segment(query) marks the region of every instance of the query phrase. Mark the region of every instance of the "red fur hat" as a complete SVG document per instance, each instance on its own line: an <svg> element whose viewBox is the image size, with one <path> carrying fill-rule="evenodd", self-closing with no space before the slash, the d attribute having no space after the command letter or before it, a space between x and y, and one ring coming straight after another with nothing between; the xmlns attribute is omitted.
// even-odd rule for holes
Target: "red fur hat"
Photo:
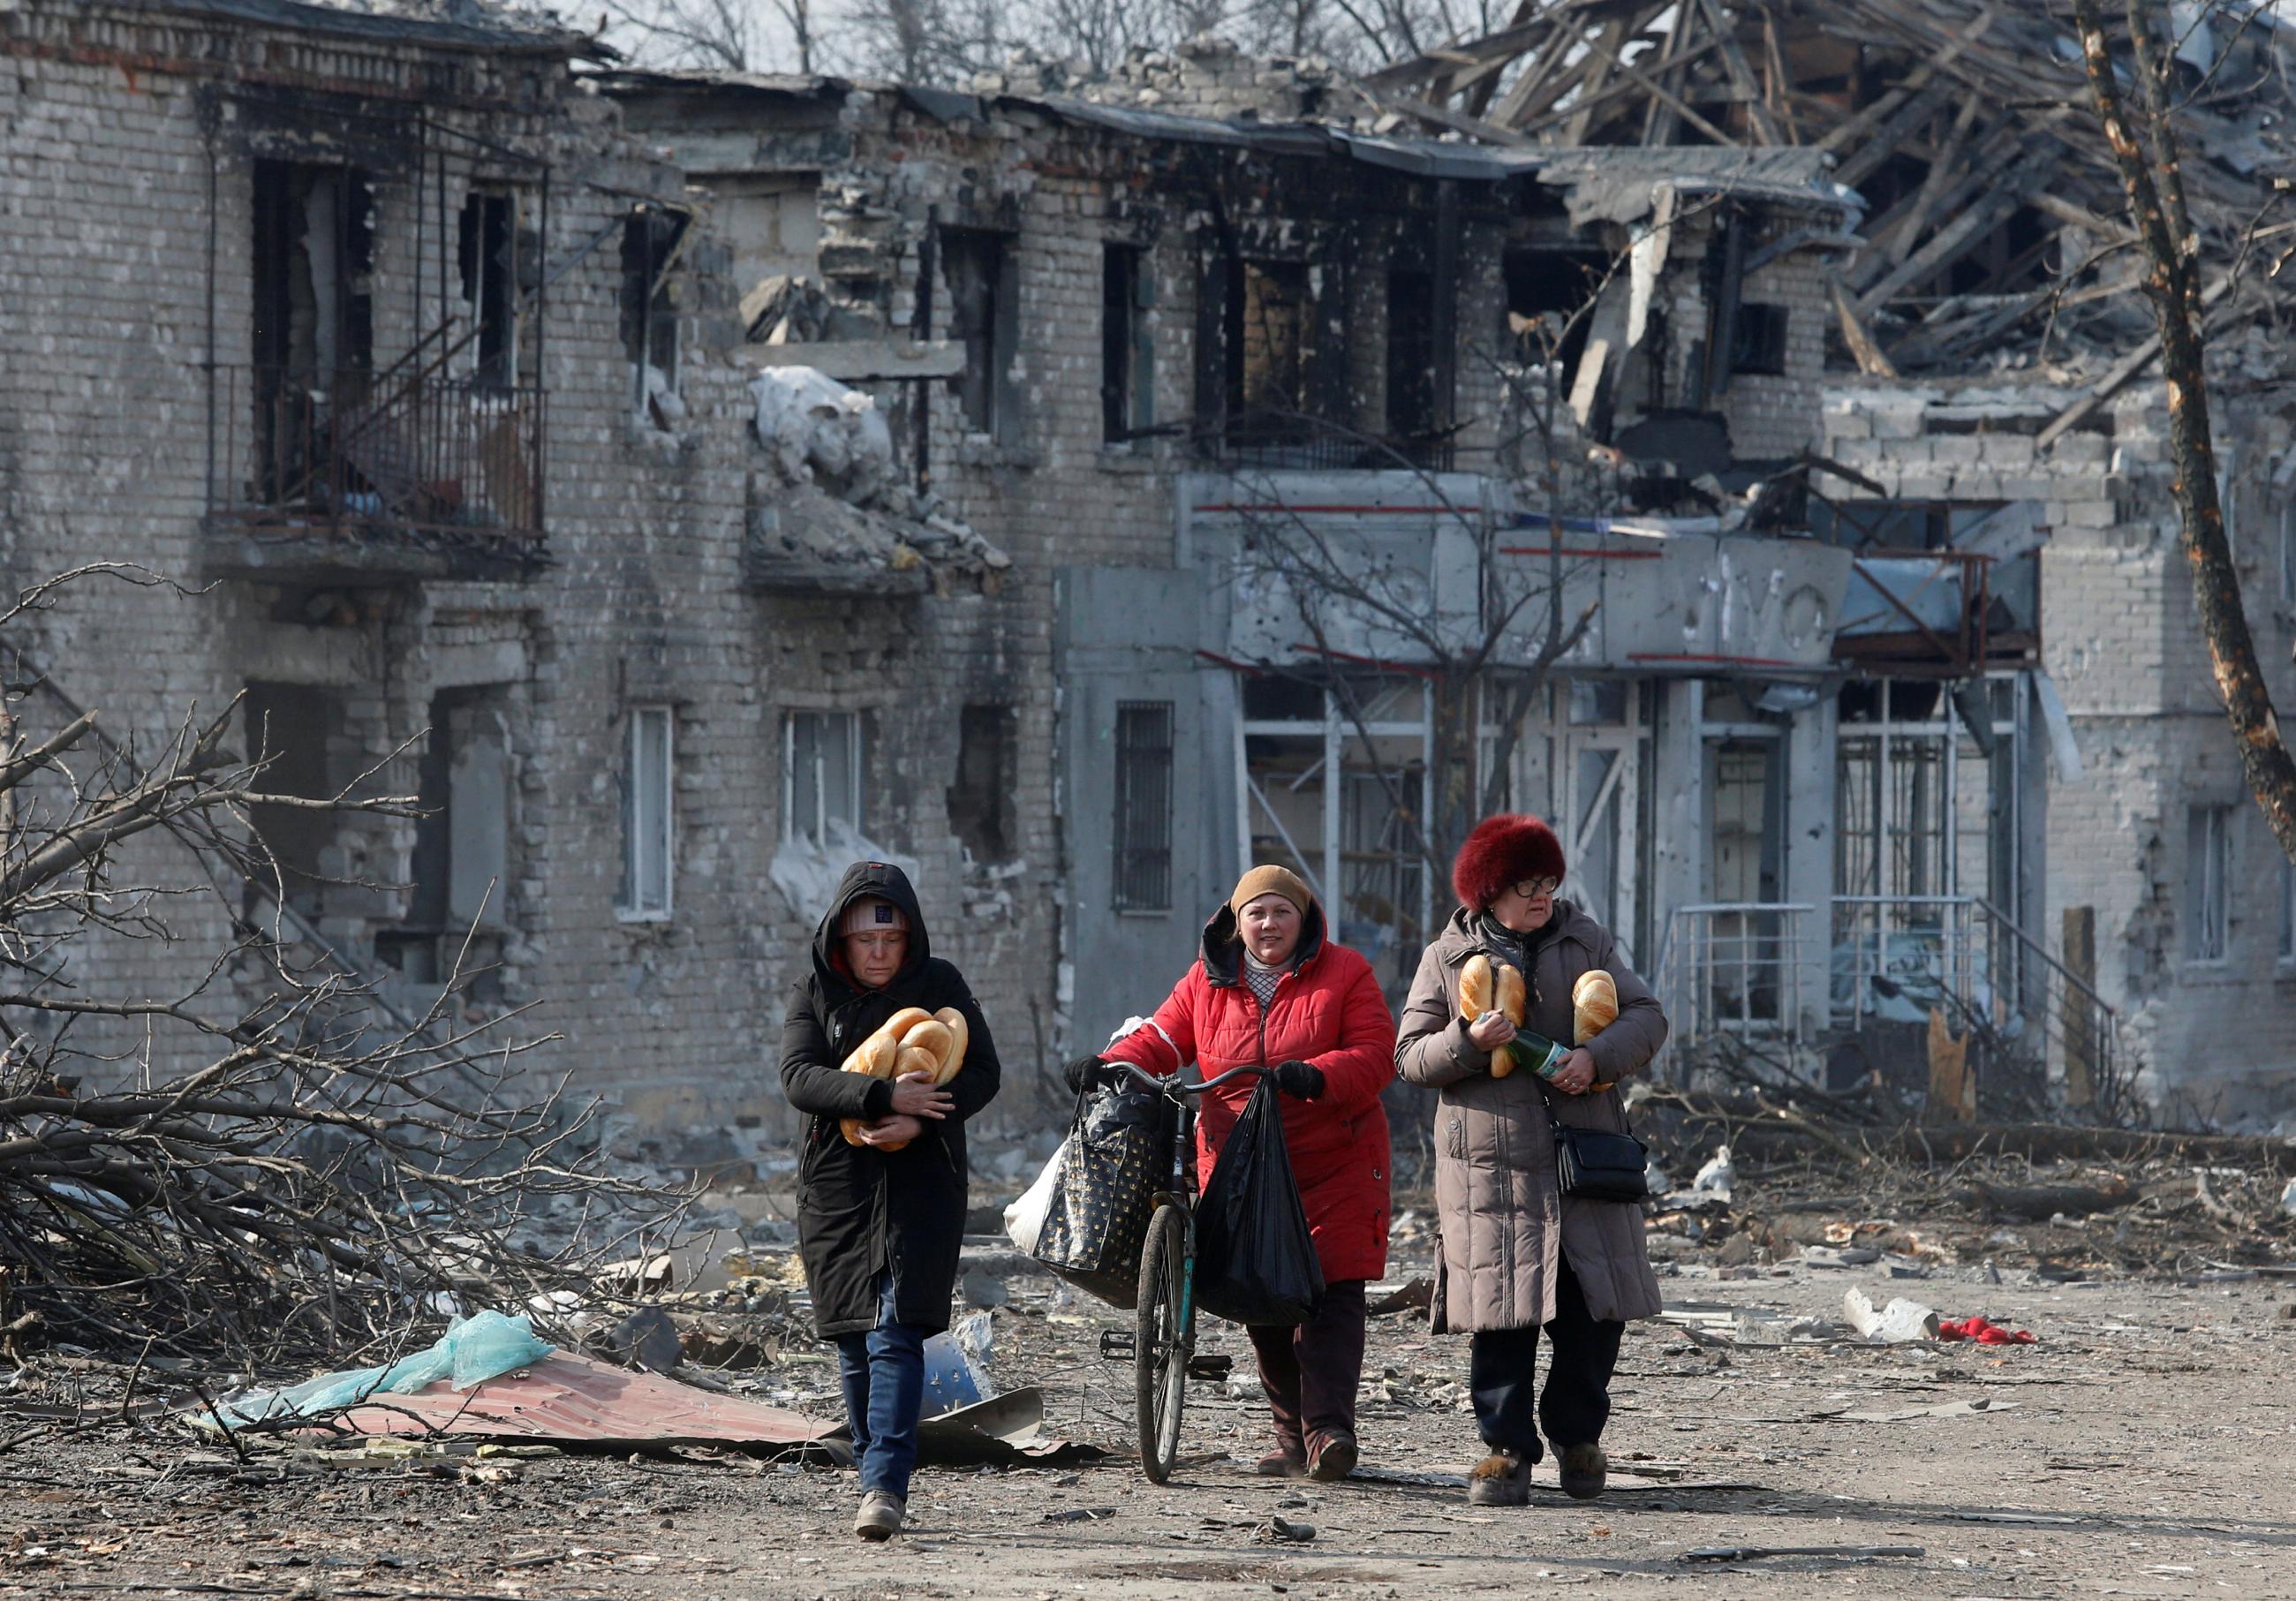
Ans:
<svg viewBox="0 0 2296 1601"><path fill-rule="evenodd" d="M1556 834L1542 819L1527 814L1496 814L1483 820L1472 831L1456 858L1452 874L1453 887L1462 905L1477 911L1486 910L1510 885L1531 878L1562 878L1567 871L1564 852Z"/></svg>

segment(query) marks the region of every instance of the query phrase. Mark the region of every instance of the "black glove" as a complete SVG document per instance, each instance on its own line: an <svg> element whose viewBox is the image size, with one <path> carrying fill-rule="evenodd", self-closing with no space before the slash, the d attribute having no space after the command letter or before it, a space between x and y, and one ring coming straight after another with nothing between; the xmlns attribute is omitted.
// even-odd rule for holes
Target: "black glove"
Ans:
<svg viewBox="0 0 2296 1601"><path fill-rule="evenodd" d="M1322 1096L1326 1087L1325 1077L1322 1070L1304 1061L1289 1060L1275 1067L1273 1075L1278 1089L1283 1093L1303 1100L1313 1100Z"/></svg>
<svg viewBox="0 0 2296 1601"><path fill-rule="evenodd" d="M1097 1055L1084 1055L1070 1061L1062 1069L1063 1079L1071 1093L1080 1093L1113 1080L1108 1063Z"/></svg>

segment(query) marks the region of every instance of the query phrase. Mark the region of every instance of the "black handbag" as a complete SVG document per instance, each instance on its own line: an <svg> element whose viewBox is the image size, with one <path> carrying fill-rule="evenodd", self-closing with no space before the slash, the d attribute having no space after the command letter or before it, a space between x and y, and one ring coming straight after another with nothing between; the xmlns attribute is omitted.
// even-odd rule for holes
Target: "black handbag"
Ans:
<svg viewBox="0 0 2296 1601"><path fill-rule="evenodd" d="M1139 1264L1158 1193L1168 1180L1174 1135L1174 1111L1164 1096L1121 1081L1079 1093L1070 1134L1063 1146L1055 1192L1033 1256L1054 1274L1122 1310L1136 1305Z"/></svg>
<svg viewBox="0 0 2296 1601"><path fill-rule="evenodd" d="M1646 1177L1650 1154L1644 1143L1629 1132L1616 1132L1567 1124L1554 1115L1554 1104L1550 1093L1546 1103L1555 1129L1557 1173L1561 1195L1568 1198L1628 1203L1647 1200L1650 1191Z"/></svg>

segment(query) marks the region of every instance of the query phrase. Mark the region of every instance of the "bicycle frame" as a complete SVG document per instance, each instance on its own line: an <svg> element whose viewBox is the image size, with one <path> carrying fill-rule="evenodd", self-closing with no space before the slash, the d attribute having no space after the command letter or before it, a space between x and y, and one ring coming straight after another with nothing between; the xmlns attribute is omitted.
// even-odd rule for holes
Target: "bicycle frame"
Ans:
<svg viewBox="0 0 2296 1601"><path fill-rule="evenodd" d="M1241 1065L1198 1083L1182 1083L1176 1075L1156 1075L1126 1063L1124 1071L1137 1083L1173 1102L1177 1109L1169 1183L1159 1200L1180 1211L1183 1221L1185 1249L1177 1321L1185 1356L1193 1356L1194 1330L1193 1297L1195 1243L1193 1209L1197 1196L1189 1184L1188 1163L1193 1149L1199 1096L1242 1077L1266 1077L1269 1070L1257 1065Z"/></svg>

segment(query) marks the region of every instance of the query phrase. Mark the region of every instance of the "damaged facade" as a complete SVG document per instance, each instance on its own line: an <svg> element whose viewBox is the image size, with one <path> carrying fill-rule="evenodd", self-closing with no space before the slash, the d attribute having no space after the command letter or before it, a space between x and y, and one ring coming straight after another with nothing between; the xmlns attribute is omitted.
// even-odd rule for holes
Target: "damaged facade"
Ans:
<svg viewBox="0 0 2296 1601"><path fill-rule="evenodd" d="M431 809L422 823L258 818L309 935L418 1006L478 928L473 1007L544 1003L567 1066L653 1129L782 1125L772 1060L786 980L836 866L864 853L914 864L942 948L972 977L1008 1062L1054 1062L1156 1001L1243 861L1296 861L1398 994L1447 891L1420 847L1458 766L1559 822L1583 899L1667 988L1682 1063L1749 1052L1837 1082L1972 1038L1993 1103L2093 1097L2140 1070L2149 1096L2226 1113L2284 1088L2296 927L2209 694L2143 377L2061 423L2134 336L2084 373L1994 360L2028 330L2052 194L1975 130L1972 7L1899 5L1945 43L1807 19L1732 33L1674 38L1650 74L1560 86L1495 45L1353 83L1198 44L1095 83L1033 70L964 94L829 79L578 71L594 46L555 29L249 0L27 0L0 18L0 114L33 161L9 168L0 480L16 580L124 554L205 594L85 589L6 641L74 700L140 730L244 690L249 731L294 728L277 781L319 795L365 771ZM2267 654L2284 660L2295 571L2277 418L2240 407L2235 534ZM1015 1071L995 1114L1026 1128L1053 1116L1052 1077ZM1620 7L1612 53L1705 12ZM1769 126L1763 75L1796 80L1794 130ZM1541 653L1558 653L1518 725L1497 726ZM1464 704L1450 668L1491 645Z"/></svg>

